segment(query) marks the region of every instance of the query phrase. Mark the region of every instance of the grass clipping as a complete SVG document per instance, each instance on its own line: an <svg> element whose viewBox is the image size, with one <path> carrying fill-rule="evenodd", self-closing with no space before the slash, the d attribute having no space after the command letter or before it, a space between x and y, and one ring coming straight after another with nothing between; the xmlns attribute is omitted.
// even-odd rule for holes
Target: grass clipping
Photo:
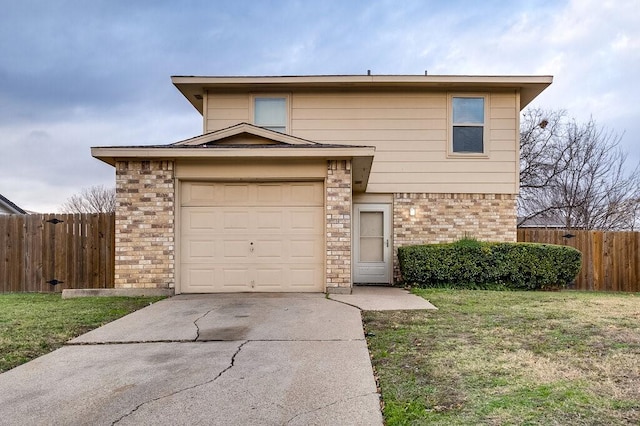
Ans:
<svg viewBox="0 0 640 426"><path fill-rule="evenodd" d="M364 312L364 318L372 359L379 378L384 404L384 414L387 425L420 424L466 425L471 424L591 425L602 424L640 424L640 298L636 295L567 292L547 293L436 290L417 291L438 307L439 311Z"/></svg>

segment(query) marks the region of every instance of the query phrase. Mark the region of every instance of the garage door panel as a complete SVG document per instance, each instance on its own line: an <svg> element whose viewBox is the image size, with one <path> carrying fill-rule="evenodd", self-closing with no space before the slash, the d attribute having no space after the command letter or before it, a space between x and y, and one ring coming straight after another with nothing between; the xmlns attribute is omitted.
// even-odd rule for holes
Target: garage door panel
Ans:
<svg viewBox="0 0 640 426"><path fill-rule="evenodd" d="M183 199L187 202L200 203L200 204L214 201L217 198L216 194L218 187L205 183L193 183L188 186L186 191L184 191Z"/></svg>
<svg viewBox="0 0 640 426"><path fill-rule="evenodd" d="M321 247L318 247L317 241L313 240L299 240L295 241L290 241L290 258L293 260L297 260L308 261L311 259L317 259L321 258Z"/></svg>
<svg viewBox="0 0 640 426"><path fill-rule="evenodd" d="M284 273L284 269L281 267L277 267L261 268L256 268L256 273L255 288L258 290L263 289L266 287L281 288L285 280Z"/></svg>
<svg viewBox="0 0 640 426"><path fill-rule="evenodd" d="M189 222L189 230L211 230L215 229L216 220L214 212L194 211L190 213L188 220Z"/></svg>
<svg viewBox="0 0 640 426"><path fill-rule="evenodd" d="M237 209L225 210L223 213L223 230L243 230L247 231L252 228L251 223L251 215L247 211Z"/></svg>
<svg viewBox="0 0 640 426"><path fill-rule="evenodd" d="M225 266L221 266L222 275L222 279L221 283L216 283L221 284L223 288L229 288L234 287L241 288L245 288L249 289L250 287L251 278L249 273L249 269L245 267Z"/></svg>
<svg viewBox="0 0 640 426"><path fill-rule="evenodd" d="M186 273L184 279L190 288L200 287L207 288L211 287L216 282L215 275L215 271L209 267L200 268L196 267L191 267L186 269Z"/></svg>
<svg viewBox="0 0 640 426"><path fill-rule="evenodd" d="M232 183L219 183L183 183L182 194L190 194L182 201L180 246L181 286L182 292L282 291L322 291L324 287L324 192L322 182Z"/></svg>
<svg viewBox="0 0 640 426"><path fill-rule="evenodd" d="M312 232L317 231L318 227L318 223L322 221L322 213L313 208L303 209L297 208L299 209L291 209L287 215L289 218L289 229L293 231Z"/></svg>
<svg viewBox="0 0 640 426"><path fill-rule="evenodd" d="M182 225L181 229L183 234L189 234L187 233L195 234L216 232L216 228L219 228L220 217L218 212L213 212L192 208L188 210L183 210Z"/></svg>
<svg viewBox="0 0 640 426"><path fill-rule="evenodd" d="M220 205L225 205L244 204L249 198L250 184L223 184L223 198Z"/></svg>
<svg viewBox="0 0 640 426"><path fill-rule="evenodd" d="M211 259L215 258L215 242L209 239L201 240L190 239L184 247L186 249L184 254L187 261L191 262L196 261L201 261L206 258Z"/></svg>
<svg viewBox="0 0 640 426"><path fill-rule="evenodd" d="M257 191L256 196L258 204L276 204L281 205L284 200L283 192L286 188L281 184L259 184L255 187Z"/></svg>
<svg viewBox="0 0 640 426"><path fill-rule="evenodd" d="M290 277L291 287L301 291L304 289L311 289L317 287L317 277L316 268L312 266L307 267L299 267L290 269Z"/></svg>
<svg viewBox="0 0 640 426"><path fill-rule="evenodd" d="M283 216L282 211L271 209L273 210L265 210L267 211L261 209L255 212L256 216L256 230L261 231L281 231L283 228Z"/></svg>
<svg viewBox="0 0 640 426"><path fill-rule="evenodd" d="M290 198L297 201L295 205L323 206L324 198L323 189L322 185L318 185L312 182L302 182L300 183L292 183L290 186Z"/></svg>
<svg viewBox="0 0 640 426"><path fill-rule="evenodd" d="M254 253L257 260L264 259L271 261L283 258L286 254L283 249L284 243L282 240L265 240L261 239L254 242L255 246Z"/></svg>
<svg viewBox="0 0 640 426"><path fill-rule="evenodd" d="M249 258L250 252L249 250L250 242L245 239L224 239L222 242L222 246L223 248L222 253L219 257L223 262L228 261L233 261L235 262L245 260L245 261Z"/></svg>

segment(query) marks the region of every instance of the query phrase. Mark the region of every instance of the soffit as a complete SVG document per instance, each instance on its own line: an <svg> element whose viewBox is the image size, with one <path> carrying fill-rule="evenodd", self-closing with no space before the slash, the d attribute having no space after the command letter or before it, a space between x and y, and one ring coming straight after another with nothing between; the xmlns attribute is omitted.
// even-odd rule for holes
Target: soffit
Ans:
<svg viewBox="0 0 640 426"><path fill-rule="evenodd" d="M345 75L341 76L267 76L257 77L229 76L225 77L209 76L172 76L172 82L195 108L203 114L203 98L207 92L232 92L318 90L360 91L375 90L469 91L516 90L520 91L520 109L524 108L547 87L553 82L553 76L490 76L412 75Z"/></svg>

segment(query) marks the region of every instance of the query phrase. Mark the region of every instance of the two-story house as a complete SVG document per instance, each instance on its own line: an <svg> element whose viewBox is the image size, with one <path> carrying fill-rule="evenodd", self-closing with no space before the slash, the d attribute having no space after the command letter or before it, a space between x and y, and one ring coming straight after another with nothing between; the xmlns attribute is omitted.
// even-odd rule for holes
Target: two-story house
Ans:
<svg viewBox="0 0 640 426"><path fill-rule="evenodd" d="M451 241L467 236L490 241L516 241L516 198L519 186L519 112L553 82L551 76L407 76L351 75L341 76L243 77L172 77L173 83L203 117L203 135L162 146L92 147L92 156L115 166L117 193L116 234L116 288L174 287L176 293L265 291L270 292L350 292L354 283L390 284L400 279L395 254L399 245Z"/></svg>

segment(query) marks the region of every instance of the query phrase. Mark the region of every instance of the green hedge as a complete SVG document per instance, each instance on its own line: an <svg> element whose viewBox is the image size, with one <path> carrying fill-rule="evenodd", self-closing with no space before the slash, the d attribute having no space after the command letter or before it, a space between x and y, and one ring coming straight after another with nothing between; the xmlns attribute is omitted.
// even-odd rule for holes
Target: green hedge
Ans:
<svg viewBox="0 0 640 426"><path fill-rule="evenodd" d="M400 247L398 251L399 265L404 283L421 287L447 287L493 289L532 290L554 288L563 288L574 281L581 268L581 253L574 248L556 245L527 243L488 243L471 240L462 240L455 243L411 246Z"/></svg>

